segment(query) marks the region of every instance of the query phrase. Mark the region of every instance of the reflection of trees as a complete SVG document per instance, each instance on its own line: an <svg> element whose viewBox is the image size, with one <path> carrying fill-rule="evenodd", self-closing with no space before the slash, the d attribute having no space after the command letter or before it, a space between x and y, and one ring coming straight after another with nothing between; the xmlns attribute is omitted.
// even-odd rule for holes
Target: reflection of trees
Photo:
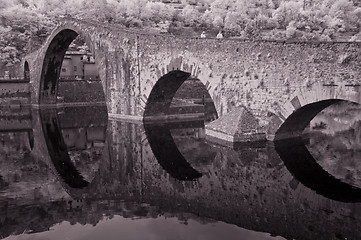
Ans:
<svg viewBox="0 0 361 240"><path fill-rule="evenodd" d="M169 129L165 124L159 125L148 125L144 125L147 136L148 141L150 145L154 155L156 156L157 160L162 167L173 177L180 180L194 180L201 177L203 175L197 171L191 166L180 152L177 146L174 141Z"/></svg>
<svg viewBox="0 0 361 240"><path fill-rule="evenodd" d="M310 151L320 165L334 176L350 184L361 187L361 179L359 175L361 171L361 166L358 161L361 159L361 121L357 121L347 130L339 131L332 135L325 134L321 132L316 132L310 133L310 142L307 146Z"/></svg>
<svg viewBox="0 0 361 240"><path fill-rule="evenodd" d="M215 222L212 220L203 218L187 213L175 212L165 212L161 208L147 204L142 204L131 202L124 202L120 200L105 200L101 201L86 201L80 210L69 208L69 203L62 201L44 203L40 205L35 203L28 205L16 205L1 201L0 206L1 213L0 217L1 237L4 238L11 235L17 236L27 232L34 233L47 231L56 224L66 221L73 225L78 223L82 225L90 224L96 226L100 222L112 219L115 215L125 217L123 218L138 219L157 218L163 216L172 217L176 217L180 220L192 219L204 224L210 222Z"/></svg>
<svg viewBox="0 0 361 240"><path fill-rule="evenodd" d="M346 202L357 202L361 201L361 190L343 182L331 175L327 172L318 164L305 145L305 144L301 138L296 138L294 139L281 140L275 142L275 147L279 155L284 162L289 171L295 176L295 178L307 187L328 198L339 201Z"/></svg>
<svg viewBox="0 0 361 240"><path fill-rule="evenodd" d="M54 198L59 196L63 196L61 191L58 191L57 184L54 179L56 178L50 173L48 167L41 159L34 157L30 150L28 139L29 131L19 131L7 132L5 131L0 134L0 176L1 174L0 183L0 188L5 190L0 193L1 196L11 198L15 195L20 199L36 198L40 201L46 200L50 196L43 196L50 192L52 193ZM55 188L57 191L52 192Z"/></svg>
<svg viewBox="0 0 361 240"><path fill-rule="evenodd" d="M310 124L313 130L320 130L324 133L329 135L333 135L337 133L337 132L341 132L356 127L352 127L359 121L361 121L361 110L360 105L344 101L342 101L332 105L328 107L314 117ZM323 126L325 129L314 129L318 126Z"/></svg>
<svg viewBox="0 0 361 240"><path fill-rule="evenodd" d="M204 138L198 135L203 135L204 129L203 127L199 128L170 129L173 140L177 147L180 152L184 157L191 165L194 168L201 172L203 172L202 168L206 167L207 165L211 165L216 155L216 153L212 147L209 144L205 143Z"/></svg>

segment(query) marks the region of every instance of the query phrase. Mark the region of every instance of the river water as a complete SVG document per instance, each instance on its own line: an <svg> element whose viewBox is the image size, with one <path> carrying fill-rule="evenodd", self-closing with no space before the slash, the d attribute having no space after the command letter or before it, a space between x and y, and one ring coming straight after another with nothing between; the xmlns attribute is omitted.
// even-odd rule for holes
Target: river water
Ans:
<svg viewBox="0 0 361 240"><path fill-rule="evenodd" d="M51 239L91 240L102 239L254 239L361 239L361 197L360 132L358 114L336 116L333 111L325 112L312 122L310 129L304 137L280 142L251 144L232 149L206 141L203 121L194 121L146 125L107 119L107 108L100 106L41 110L29 109L1 110L0 127L0 239L44 240Z"/></svg>

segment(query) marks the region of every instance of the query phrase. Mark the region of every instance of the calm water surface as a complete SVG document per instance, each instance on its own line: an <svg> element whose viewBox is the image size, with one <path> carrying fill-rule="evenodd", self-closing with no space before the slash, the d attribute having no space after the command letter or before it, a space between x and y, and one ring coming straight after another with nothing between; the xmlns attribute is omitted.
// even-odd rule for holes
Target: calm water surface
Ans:
<svg viewBox="0 0 361 240"><path fill-rule="evenodd" d="M360 153L361 132L358 119L348 119L348 129L333 122L347 122L325 114L312 124L307 137L273 143L250 145L232 149L205 141L203 122L183 122L153 125L146 125L108 120L106 107L74 107L62 109L2 111L0 119L0 239L46 240L51 239L91 240L100 239L253 239L259 240L272 239L361 239L361 180Z"/></svg>

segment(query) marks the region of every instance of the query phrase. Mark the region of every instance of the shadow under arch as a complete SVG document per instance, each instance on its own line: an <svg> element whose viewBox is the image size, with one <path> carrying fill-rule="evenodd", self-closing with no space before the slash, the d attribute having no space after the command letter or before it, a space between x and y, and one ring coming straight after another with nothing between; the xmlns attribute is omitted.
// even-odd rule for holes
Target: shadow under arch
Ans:
<svg viewBox="0 0 361 240"><path fill-rule="evenodd" d="M144 124L145 132L152 151L160 165L162 166L164 170L170 174L173 177L179 180L188 181L195 180L201 177L203 175L193 168L187 161L181 153L178 148L171 134L170 129L171 125L173 128L175 123L172 123L172 125L164 123L165 124ZM199 120L198 124L203 124L203 122Z"/></svg>
<svg viewBox="0 0 361 240"><path fill-rule="evenodd" d="M56 171L68 186L72 188L83 188L89 185L89 184L80 173L73 164L68 154L67 147L63 138L59 121L58 122L57 114L56 110L52 109L48 109L46 110L40 110L39 113L44 136L50 157Z"/></svg>
<svg viewBox="0 0 361 240"><path fill-rule="evenodd" d="M34 147L34 135L33 130L29 131L28 130L27 136L28 134L28 140L31 151Z"/></svg>
<svg viewBox="0 0 361 240"><path fill-rule="evenodd" d="M30 70L28 61L25 61L24 66L24 79L25 81L30 82Z"/></svg>
<svg viewBox="0 0 361 240"><path fill-rule="evenodd" d="M330 99L328 100L324 100L306 105L298 109L291 114L283 123L276 132L274 141L277 141L282 139L295 137L300 135L313 118L320 112L327 107L331 105L346 100L336 99Z"/></svg>
<svg viewBox="0 0 361 240"><path fill-rule="evenodd" d="M343 202L361 202L361 189L343 182L330 174L321 167L316 161L303 142L301 137L290 139L275 141L275 148L277 152L287 168L295 178L305 186L315 191L319 194L327 198Z"/></svg>
<svg viewBox="0 0 361 240"><path fill-rule="evenodd" d="M99 62L102 60L96 59L96 49L94 41L88 32L70 24L68 24L57 29L53 32L45 46L46 52L45 52L40 75L39 84L39 92L36 100L40 105L45 104L53 104L57 103L57 99L59 86L59 80L65 55L70 45L77 37L81 37L82 39L89 49L91 54L94 58L96 68L98 72L102 90L105 90L103 81L105 77L100 73ZM81 79L85 73L85 68L79 70L79 66L77 71L82 73ZM83 83L88 82L83 79ZM81 57L80 60L75 61L82 61Z"/></svg>
<svg viewBox="0 0 361 240"><path fill-rule="evenodd" d="M181 99L187 99L195 104L200 104L204 106L204 111L206 119L208 118L212 120L219 118L213 101L206 87L197 77L193 77L190 72L186 72L179 70L173 70L162 76L156 83L153 87L149 95L145 108L143 116L144 122L147 122L150 116L162 116L170 114L170 107L172 103L173 98L176 96ZM186 81L187 81L187 84L183 85ZM188 91L191 89L193 91Z"/></svg>
<svg viewBox="0 0 361 240"><path fill-rule="evenodd" d="M147 116L158 115L166 115L171 104L173 98L176 92L186 79L188 79L191 75L190 73L181 71L180 70L176 70L168 73L161 77L156 83L152 89L146 104L144 112L144 120Z"/></svg>
<svg viewBox="0 0 361 240"><path fill-rule="evenodd" d="M76 31L69 29L64 29L55 35L51 41L47 49L43 62L40 80L39 103L56 103L56 99L58 82L59 77L63 59L66 52L70 44L78 35Z"/></svg>

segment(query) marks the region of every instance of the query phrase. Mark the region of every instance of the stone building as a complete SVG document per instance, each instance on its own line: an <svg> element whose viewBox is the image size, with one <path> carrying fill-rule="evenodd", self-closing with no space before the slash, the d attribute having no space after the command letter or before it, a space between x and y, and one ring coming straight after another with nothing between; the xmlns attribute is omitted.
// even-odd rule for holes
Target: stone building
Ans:
<svg viewBox="0 0 361 240"><path fill-rule="evenodd" d="M83 79L88 80L98 80L99 78L97 68L96 68L94 59L90 54L83 51L67 51L64 57L62 64L60 75L60 79L65 80Z"/></svg>

